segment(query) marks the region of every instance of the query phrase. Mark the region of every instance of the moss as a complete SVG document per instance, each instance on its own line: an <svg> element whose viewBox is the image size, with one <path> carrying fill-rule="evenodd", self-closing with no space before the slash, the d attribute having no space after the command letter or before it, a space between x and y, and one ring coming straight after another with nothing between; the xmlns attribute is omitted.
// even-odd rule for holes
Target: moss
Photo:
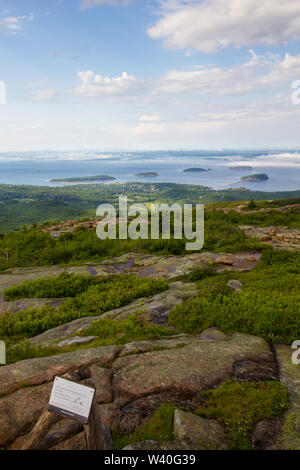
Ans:
<svg viewBox="0 0 300 470"><path fill-rule="evenodd" d="M173 440L173 420L175 405L164 403L159 406L151 417L149 418L130 435L123 435L119 433L113 433L114 449L121 449L131 443L148 440L153 440L159 442L169 441Z"/></svg>
<svg viewBox="0 0 300 470"><path fill-rule="evenodd" d="M229 443L232 449L239 449L241 450L252 449L250 438L254 428L255 424L264 419L273 419L280 416L289 409L289 394L287 388L282 384L278 382L247 382L227 381L215 389L206 392L202 392L199 397L203 402L201 406L196 411L197 414L205 418L214 419L218 420L224 427L227 433Z"/></svg>

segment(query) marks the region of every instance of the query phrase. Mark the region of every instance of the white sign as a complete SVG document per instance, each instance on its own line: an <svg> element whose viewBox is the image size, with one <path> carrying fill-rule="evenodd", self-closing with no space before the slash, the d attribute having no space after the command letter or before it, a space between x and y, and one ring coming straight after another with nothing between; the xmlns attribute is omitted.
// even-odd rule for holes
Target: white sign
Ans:
<svg viewBox="0 0 300 470"><path fill-rule="evenodd" d="M48 409L80 421L87 424L95 391L93 388L81 385L77 383L59 377L55 377L54 383L51 394Z"/></svg>

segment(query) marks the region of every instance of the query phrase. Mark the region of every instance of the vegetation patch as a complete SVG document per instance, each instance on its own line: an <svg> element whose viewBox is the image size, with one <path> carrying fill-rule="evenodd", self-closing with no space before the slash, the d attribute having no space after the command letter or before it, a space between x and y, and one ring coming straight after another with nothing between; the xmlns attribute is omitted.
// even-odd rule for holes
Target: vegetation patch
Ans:
<svg viewBox="0 0 300 470"><path fill-rule="evenodd" d="M140 426L130 435L123 435L118 433L114 433L113 436L114 448L120 450L129 444L147 440L153 440L159 442L169 441L173 440L173 418L175 409L175 405L165 403L160 405L156 410L153 415Z"/></svg>
<svg viewBox="0 0 300 470"><path fill-rule="evenodd" d="M113 344L120 345L135 341L139 341L153 339L158 339L163 336L170 336L171 334L167 328L151 324L152 323L147 324L143 318L137 315L132 314L125 320L118 321L106 318L97 320L91 323L90 327L80 333L84 336L98 336L97 343L101 342L101 345L109 345Z"/></svg>
<svg viewBox="0 0 300 470"><path fill-rule="evenodd" d="M168 288L168 282L164 280L147 278L138 278L134 276L124 275L120 275L101 279L103 280L96 285L89 287L86 291L73 298L68 300L62 304L56 309L50 306L46 306L40 309L32 309L19 312L14 314L6 313L0 316L0 337L20 338L32 337L54 327L85 316L97 316L103 314L104 312L118 308L128 304L134 300L141 297L146 297L162 291Z"/></svg>
<svg viewBox="0 0 300 470"><path fill-rule="evenodd" d="M210 419L216 419L223 425L227 433L230 447L235 450L239 449L242 450L252 449L250 438L256 423L265 419L273 419L280 416L289 409L289 394L287 388L279 382L244 382L228 381L213 390L202 392L199 397L203 402L202 406L197 409L196 413L202 417Z"/></svg>
<svg viewBox="0 0 300 470"><path fill-rule="evenodd" d="M126 320L118 321L110 319L99 319L92 323L89 328L79 333L83 336L98 336L92 342L84 345L74 345L62 348L59 348L55 345L48 346L38 345L34 345L27 339L15 343L9 339L7 343L7 356L6 360L7 364L13 363L22 360L50 356L73 351L78 349L82 349L112 345L123 345L130 342L145 340L155 340L167 336L173 335L167 328L146 323L140 316L131 314Z"/></svg>
<svg viewBox="0 0 300 470"><path fill-rule="evenodd" d="M98 283L102 280L100 277L94 277L90 275L70 274L66 272L62 272L60 275L56 276L33 280L25 281L20 284L15 285L9 288L4 291L4 299L7 301L11 301L26 298L58 298L73 297L85 291L89 287Z"/></svg>
<svg viewBox="0 0 300 470"><path fill-rule="evenodd" d="M205 280L199 283L200 289L200 296L188 300L184 303L175 307L169 315L169 324L176 327L183 332L191 334L197 334L207 328L215 326L227 333L240 332L260 336L273 343L290 344L296 339L300 337L300 293L299 289L300 281L300 254L282 251L273 251L268 249L264 253L261 263L251 272L234 274L243 284L243 291L237 294L228 291L225 282L229 275L222 275L214 286L215 278Z"/></svg>

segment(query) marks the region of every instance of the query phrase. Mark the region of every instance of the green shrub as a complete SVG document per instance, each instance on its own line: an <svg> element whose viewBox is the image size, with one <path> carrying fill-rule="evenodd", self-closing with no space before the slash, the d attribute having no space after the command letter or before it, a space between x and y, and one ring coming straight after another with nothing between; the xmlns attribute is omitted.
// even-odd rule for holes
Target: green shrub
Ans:
<svg viewBox="0 0 300 470"><path fill-rule="evenodd" d="M33 280L25 281L20 284L10 287L4 291L4 300L9 301L25 298L56 298L73 297L84 291L89 287L96 284L101 281L101 278L87 275L74 274L70 274L66 272L62 272L60 275L56 276Z"/></svg>
<svg viewBox="0 0 300 470"><path fill-rule="evenodd" d="M199 281L205 278L216 275L216 270L215 266L211 265L205 265L197 267L196 267L191 270L185 277L189 282L194 282Z"/></svg>
<svg viewBox="0 0 300 470"><path fill-rule="evenodd" d="M197 409L196 413L205 418L218 420L224 427L227 433L230 446L233 449L247 450L252 448L250 437L256 423L265 419L273 419L280 416L289 409L289 394L287 388L279 382L243 382L229 381L224 383L215 389L201 393L199 398L203 400L203 404Z"/></svg>
<svg viewBox="0 0 300 470"><path fill-rule="evenodd" d="M32 344L27 340L18 343L7 347L6 363L9 364L23 360L42 357L46 357L54 355L58 353L58 348L54 346L36 346Z"/></svg>
<svg viewBox="0 0 300 470"><path fill-rule="evenodd" d="M200 297L189 300L173 309L169 316L169 324L175 326L181 331L192 334L197 334L209 327L218 327L223 331L228 333L239 332L260 336L273 343L278 343L291 344L295 339L300 337L300 295L293 297L275 291L273 296L263 296L258 292L242 292L226 296L222 295L215 296L210 294L205 297Z"/></svg>
<svg viewBox="0 0 300 470"><path fill-rule="evenodd" d="M263 253L262 261L253 271L244 273L226 273L220 274L216 277L199 282L200 296L188 300L184 303L174 308L169 315L169 324L175 326L182 332L193 334L197 334L206 328L214 326L221 328L225 332L232 333L236 331L260 336L273 343L291 344L294 340L300 337L300 318L299 314L300 308L300 253L292 253L284 251L273 251L267 248ZM228 277L241 279L244 288L241 293L235 294L227 288L226 284Z"/></svg>
<svg viewBox="0 0 300 470"><path fill-rule="evenodd" d="M170 331L163 327L150 324L146 324L144 320L138 315L131 314L126 320L117 321L108 318L95 320L88 328L80 333L84 336L98 336L97 343L98 345L100 341L102 345L118 344L119 345L128 343L134 341L138 341L150 339L158 339L162 336L170 336Z"/></svg>
<svg viewBox="0 0 300 470"><path fill-rule="evenodd" d="M160 279L142 278L126 275L120 275L102 279L97 285L89 287L86 291L58 306L57 309L47 306L37 310L33 309L23 311L13 314L7 313L0 316L0 337L15 337L22 338L34 336L54 327L85 316L97 316L102 314L107 311L121 307L128 304L134 300L141 297L146 297L164 290L168 288L168 282Z"/></svg>

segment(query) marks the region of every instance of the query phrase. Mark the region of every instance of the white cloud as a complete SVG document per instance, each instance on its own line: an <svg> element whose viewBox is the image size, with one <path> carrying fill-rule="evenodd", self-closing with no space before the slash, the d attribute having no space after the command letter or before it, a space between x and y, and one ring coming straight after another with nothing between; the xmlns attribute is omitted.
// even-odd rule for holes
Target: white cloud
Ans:
<svg viewBox="0 0 300 470"><path fill-rule="evenodd" d="M69 92L71 93L80 96L96 97L106 95L127 95L138 90L141 85L139 81L135 77L123 72L121 76L117 77L106 77L96 74L92 71L82 71L78 73L78 77L81 83Z"/></svg>
<svg viewBox="0 0 300 470"><path fill-rule="evenodd" d="M21 31L23 23L27 21L32 21L36 18L35 17L31 12L28 16L20 16L14 17L16 16L5 17L0 19L0 32L5 32L11 34L15 34Z"/></svg>
<svg viewBox="0 0 300 470"><path fill-rule="evenodd" d="M162 17L148 30L149 37L163 39L166 47L177 49L197 50L212 53L232 45L237 47L259 45L276 46L294 39L300 39L300 0L204 0L200 2L196 0L165 0L161 10Z"/></svg>
<svg viewBox="0 0 300 470"><path fill-rule="evenodd" d="M45 89L33 90L30 95L32 100L37 101L51 101L55 99L58 95L58 93L55 89L49 88L50 89Z"/></svg>
<svg viewBox="0 0 300 470"><path fill-rule="evenodd" d="M80 4L81 9L86 9L106 4L116 5L121 6L125 6L132 2L134 0L82 0L81 5Z"/></svg>
<svg viewBox="0 0 300 470"><path fill-rule="evenodd" d="M214 66L202 67L192 70L171 70L161 80L157 90L170 93L196 93L216 96L245 94L251 92L264 91L268 91L278 87L284 87L290 91L290 82L300 76L300 55L294 56L288 54L282 59L276 56L257 56L252 52L252 57L247 63L225 68Z"/></svg>
<svg viewBox="0 0 300 470"><path fill-rule="evenodd" d="M141 122L159 122L161 119L162 118L158 115L142 115L139 120Z"/></svg>

